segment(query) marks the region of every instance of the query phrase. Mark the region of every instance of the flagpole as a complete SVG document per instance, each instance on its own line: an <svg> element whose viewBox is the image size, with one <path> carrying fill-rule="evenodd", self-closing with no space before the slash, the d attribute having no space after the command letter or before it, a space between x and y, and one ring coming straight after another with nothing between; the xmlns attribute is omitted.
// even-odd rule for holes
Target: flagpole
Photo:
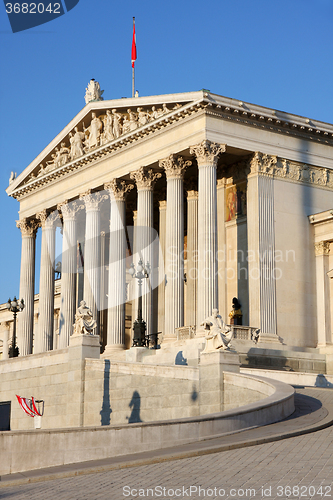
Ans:
<svg viewBox="0 0 333 500"><path fill-rule="evenodd" d="M135 89L135 70L133 65L132 72L132 96L134 99Z"/></svg>
<svg viewBox="0 0 333 500"><path fill-rule="evenodd" d="M134 98L135 92L135 63L132 63L132 98ZM134 37L135 29L135 17L133 17L133 35Z"/></svg>

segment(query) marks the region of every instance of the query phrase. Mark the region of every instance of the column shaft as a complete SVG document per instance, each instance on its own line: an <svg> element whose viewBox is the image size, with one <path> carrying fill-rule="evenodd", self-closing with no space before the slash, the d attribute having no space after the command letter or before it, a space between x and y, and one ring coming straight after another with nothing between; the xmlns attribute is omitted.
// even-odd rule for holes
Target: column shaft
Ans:
<svg viewBox="0 0 333 500"><path fill-rule="evenodd" d="M2 360L10 359L9 358L9 344L8 346L10 328L10 324L9 322L5 322L1 324L2 328L2 337L3 345Z"/></svg>
<svg viewBox="0 0 333 500"><path fill-rule="evenodd" d="M184 218L183 195L183 178L167 178L167 199L166 222L166 275L165 304L165 331L166 335L175 335L175 329L184 325L184 262L183 258L184 242Z"/></svg>
<svg viewBox="0 0 333 500"><path fill-rule="evenodd" d="M158 298L158 331L164 334L165 330L165 256L166 234L166 201L159 201L159 240L160 244L159 261L159 275Z"/></svg>
<svg viewBox="0 0 333 500"><path fill-rule="evenodd" d="M110 238L109 261L108 303L108 316L107 339L106 354L111 351L125 348L125 315L126 293L126 233L125 198L128 191L134 187L122 181L114 179L109 183L104 186L109 190L111 206L110 221Z"/></svg>
<svg viewBox="0 0 333 500"><path fill-rule="evenodd" d="M25 218L21 221L18 221L17 225L21 229L22 237L21 269L20 280L20 299L24 299L25 307L18 315L17 342L19 349L19 354L23 356L32 353L33 332L34 322L34 292L35 270L35 242L37 225L34 221L28 222Z"/></svg>
<svg viewBox="0 0 333 500"><path fill-rule="evenodd" d="M198 289L197 326L206 318L212 314L212 310L218 308L217 256L217 202L216 169L219 155L226 150L225 145L218 145L204 140L201 144L190 148L190 152L196 155L199 170L198 185L199 194L198 207Z"/></svg>
<svg viewBox="0 0 333 500"><path fill-rule="evenodd" d="M41 262L40 267L39 307L39 315L34 348L34 353L44 352L53 349L54 306L54 271L55 249L55 227L54 223L58 216L57 212L52 213L48 216L46 210L36 215L41 220L42 228Z"/></svg>
<svg viewBox="0 0 333 500"><path fill-rule="evenodd" d="M198 241L198 191L188 191L187 196L187 270L186 275L187 279L186 284L187 289L186 302L186 324L189 326L196 326L197 322L196 314L197 304L197 276L198 272L197 267Z"/></svg>
<svg viewBox="0 0 333 500"><path fill-rule="evenodd" d="M107 345L108 347L125 349L125 313L126 291L126 274L125 257L126 249L125 226L125 200L115 200L114 197L111 201L110 236L109 282L108 293L109 308L108 309L108 336Z"/></svg>
<svg viewBox="0 0 333 500"><path fill-rule="evenodd" d="M183 178L184 172L187 166L191 165L191 161L186 161L181 157L171 155L164 160L160 160L159 165L165 169L167 180L167 198L166 221L166 244L165 257L166 266L165 311L165 335L170 338L175 338L175 329L184 325L184 207Z"/></svg>
<svg viewBox="0 0 333 500"><path fill-rule="evenodd" d="M217 254L218 270L218 294L219 312L225 322L228 323L227 297L226 274L226 241L225 218L225 178L217 180L217 213L218 235L218 250Z"/></svg>
<svg viewBox="0 0 333 500"><path fill-rule="evenodd" d="M144 263L149 263L152 269L154 265L153 261L152 242L151 234L153 223L153 189L138 189L137 220L137 246L138 256L141 257ZM150 278L148 278L143 280L142 287L142 314L147 326L147 333L148 335L152 333L152 323L153 319L152 315L153 307L153 294L152 294Z"/></svg>
<svg viewBox="0 0 333 500"><path fill-rule="evenodd" d="M274 179L262 173L264 161L269 161L267 156L256 153L251 161L251 172L248 177L248 193L247 197L248 203L247 217L248 235L248 252L251 257L248 262L249 290L249 301L250 325L261 328L260 341L279 343L277 334L276 297L275 264L275 234L274 211Z"/></svg>
<svg viewBox="0 0 333 500"><path fill-rule="evenodd" d="M212 314L212 310L218 307L217 296L217 261L216 257L217 253L217 206L216 183L216 165L199 166L199 183L198 220L198 249L199 253L198 272L198 313L197 324L199 325L204 319Z"/></svg>
<svg viewBox="0 0 333 500"><path fill-rule="evenodd" d="M330 243L325 241L315 244L316 259L316 284L317 306L317 337L318 347L324 347L332 344L330 309L330 287L329 278L327 274L329 271L329 261Z"/></svg>
<svg viewBox="0 0 333 500"><path fill-rule="evenodd" d="M100 288L101 274L101 251L100 228L101 224L100 219L100 202L107 196L97 192L92 194L90 190L79 197L84 201L86 209L85 247L84 252L84 285L83 298L93 314L93 318L97 321L97 327L93 334L99 335Z"/></svg>
<svg viewBox="0 0 333 500"><path fill-rule="evenodd" d="M76 213L79 208L76 202L58 205L58 209L61 209L63 216L63 235L62 258L61 291L61 301L59 327L59 343L58 348L61 349L68 347L70 337L73 331L73 326L75 318L76 304L76 291L77 269L77 246L76 223Z"/></svg>
<svg viewBox="0 0 333 500"><path fill-rule="evenodd" d="M138 194L137 201L136 245L134 262L135 266L140 258L141 258L145 264L149 263L151 270L150 276L142 281L142 313L143 319L146 323L147 327L146 334L149 335L153 332L153 290L155 286L155 276L156 272L153 251L153 187L156 180L161 177L161 173L155 173L150 169L142 167L139 170L131 173L131 178L136 182Z"/></svg>

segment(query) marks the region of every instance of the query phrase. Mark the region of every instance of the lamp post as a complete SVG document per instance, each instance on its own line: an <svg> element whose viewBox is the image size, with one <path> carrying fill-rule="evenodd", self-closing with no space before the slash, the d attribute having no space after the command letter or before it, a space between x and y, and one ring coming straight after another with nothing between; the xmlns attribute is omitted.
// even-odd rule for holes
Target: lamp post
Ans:
<svg viewBox="0 0 333 500"><path fill-rule="evenodd" d="M150 270L150 266L148 262L145 266L140 258L136 269L134 263L132 263L129 272L132 277L138 279L139 294L138 299L138 316L134 323L133 330L134 330L133 343L133 347L145 347L147 343L146 334L146 322L142 318L142 279L148 278Z"/></svg>
<svg viewBox="0 0 333 500"><path fill-rule="evenodd" d="M23 299L20 300L22 301L18 301L15 296L12 302L10 298L9 298L7 303L6 305L8 310L12 312L13 312L14 316L13 331L12 343L10 348L9 349L9 358L18 357L19 353L19 349L16 345L16 319L17 313L22 311L25 307Z"/></svg>

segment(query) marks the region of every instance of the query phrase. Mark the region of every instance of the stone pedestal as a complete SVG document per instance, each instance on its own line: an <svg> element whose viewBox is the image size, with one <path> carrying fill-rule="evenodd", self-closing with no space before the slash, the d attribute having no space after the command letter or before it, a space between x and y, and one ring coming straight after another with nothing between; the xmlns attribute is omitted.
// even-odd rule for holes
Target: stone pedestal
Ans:
<svg viewBox="0 0 333 500"><path fill-rule="evenodd" d="M87 358L100 359L100 340L98 335L71 335L69 342L69 359L83 360L83 359Z"/></svg>
<svg viewBox="0 0 333 500"><path fill-rule="evenodd" d="M68 351L67 394L67 427L82 427L84 424L84 401L85 379L85 358L100 359L100 340L98 335L70 335Z"/></svg>
<svg viewBox="0 0 333 500"><path fill-rule="evenodd" d="M221 350L216 350L215 352L205 353L201 353L200 357L199 372L200 415L207 414L223 411L223 372L226 371L239 373L240 369L240 363L239 356L236 352Z"/></svg>

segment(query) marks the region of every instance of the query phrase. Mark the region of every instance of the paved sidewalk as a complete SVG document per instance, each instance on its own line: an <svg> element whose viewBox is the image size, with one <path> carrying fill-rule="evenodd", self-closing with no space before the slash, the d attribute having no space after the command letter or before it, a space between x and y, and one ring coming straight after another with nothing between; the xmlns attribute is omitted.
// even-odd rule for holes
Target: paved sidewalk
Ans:
<svg viewBox="0 0 333 500"><path fill-rule="evenodd" d="M256 455L259 445L272 446L273 442L283 440L283 448L291 442L290 438L307 434L311 437L303 440L313 440L316 446L316 436L319 436L318 430L325 429L328 436L328 442L333 443L333 427L328 427L333 424L333 390L327 389L308 388L296 390L296 411L290 418L278 423L237 433L231 435L172 448L138 454L68 465L4 476L1 477L0 488L0 498L13 497L14 491L19 492L20 485L50 480L41 487L43 491L49 488L49 484L72 477L93 474L94 478L102 472L128 469L129 476L131 476L131 470L138 470L143 466L156 467L152 464L163 464L163 470L167 466L166 462L171 462L182 458L182 462L177 462L182 469L186 468L186 461L191 457L200 457L219 454L228 450L234 450L237 456L245 452L238 449L253 447L253 451L247 450L246 454ZM328 478L333 477L333 467ZM96 498L93 496L88 500ZM330 495L333 497L333 490Z"/></svg>

